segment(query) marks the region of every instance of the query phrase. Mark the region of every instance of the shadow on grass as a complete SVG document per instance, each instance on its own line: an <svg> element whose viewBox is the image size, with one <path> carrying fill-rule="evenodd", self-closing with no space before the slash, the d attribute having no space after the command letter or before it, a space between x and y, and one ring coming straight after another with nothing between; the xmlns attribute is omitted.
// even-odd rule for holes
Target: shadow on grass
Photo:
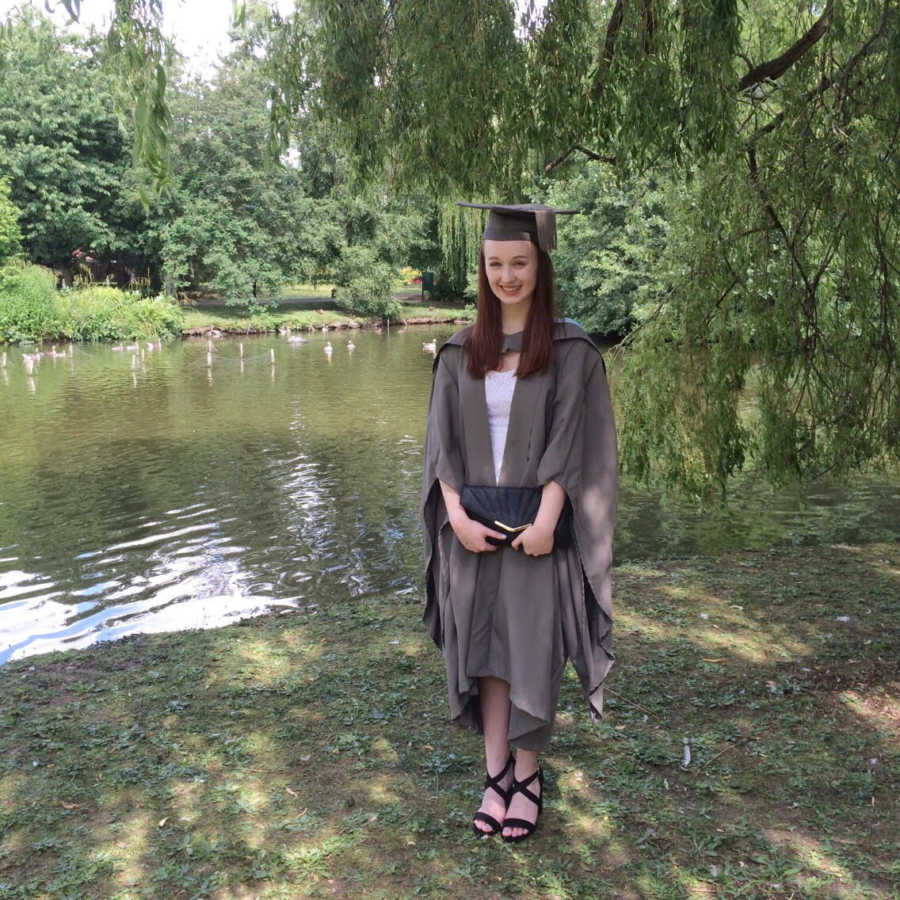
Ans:
<svg viewBox="0 0 900 900"><path fill-rule="evenodd" d="M617 569L617 664L610 682L607 719L591 727L573 676L565 679L553 752L547 757L547 804L537 836L516 847L473 837L469 823L480 793L479 739L447 724L441 661L419 626L419 607L382 594L362 601L339 597L321 611L255 620L216 631L137 637L75 653L33 657L0 669L0 897L289 897L304 896L655 897L888 897L896 877L897 634L900 563L896 544L756 553L631 565Z"/></svg>

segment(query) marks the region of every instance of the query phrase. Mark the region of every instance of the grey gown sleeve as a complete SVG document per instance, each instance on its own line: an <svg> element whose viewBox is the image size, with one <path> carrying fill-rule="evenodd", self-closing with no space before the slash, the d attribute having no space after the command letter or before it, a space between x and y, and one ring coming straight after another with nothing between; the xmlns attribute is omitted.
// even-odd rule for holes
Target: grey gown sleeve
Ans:
<svg viewBox="0 0 900 900"><path fill-rule="evenodd" d="M550 417L551 425L545 448L537 467L537 479L542 486L553 480L563 487L570 499L577 495L581 474L581 445L585 407L585 372L583 348L573 343L567 342L557 346L556 382ZM600 362L598 354L593 362Z"/></svg>
<svg viewBox="0 0 900 900"><path fill-rule="evenodd" d="M454 364L456 354L452 348L447 348L438 359L433 383L427 423L425 453L426 491L435 478L445 482L459 492L462 488L464 477L461 449L462 444L461 425L459 419L459 397L457 377Z"/></svg>
<svg viewBox="0 0 900 900"><path fill-rule="evenodd" d="M459 412L458 369L461 351L454 347L446 347L438 357L432 387L426 430L425 453L421 505L424 546L426 597L423 619L432 638L439 647L443 645L440 597L446 593L446 574L442 569L438 545L442 528L449 520L438 481L443 481L460 492L464 481L464 466L461 448L462 428Z"/></svg>

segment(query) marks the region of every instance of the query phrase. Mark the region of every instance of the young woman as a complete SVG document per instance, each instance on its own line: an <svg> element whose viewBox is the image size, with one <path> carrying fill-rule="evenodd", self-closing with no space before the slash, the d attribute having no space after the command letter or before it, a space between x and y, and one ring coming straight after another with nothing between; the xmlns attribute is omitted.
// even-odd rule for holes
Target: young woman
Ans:
<svg viewBox="0 0 900 900"><path fill-rule="evenodd" d="M603 683L612 662L610 565L617 483L616 437L603 361L596 347L576 322L554 319L554 283L549 251L555 243L555 214L565 212L534 204L511 206L464 204L490 209L478 263L479 293L476 323L451 337L436 357L427 428L422 506L425 540L426 595L425 622L445 661L452 719L484 735L487 778L482 803L472 825L479 836L500 832L505 841L520 841L534 832L542 806L543 775L537 755L549 747L563 667L572 659L594 717L602 715Z"/></svg>

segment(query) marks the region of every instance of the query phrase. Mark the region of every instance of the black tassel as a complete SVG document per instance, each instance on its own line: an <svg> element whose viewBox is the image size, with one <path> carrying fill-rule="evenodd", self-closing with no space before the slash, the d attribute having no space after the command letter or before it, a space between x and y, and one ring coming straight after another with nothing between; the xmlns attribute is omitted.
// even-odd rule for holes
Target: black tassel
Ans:
<svg viewBox="0 0 900 900"><path fill-rule="evenodd" d="M539 247L546 252L549 252L556 247L556 219L555 210L535 210L535 216L537 227L537 237Z"/></svg>

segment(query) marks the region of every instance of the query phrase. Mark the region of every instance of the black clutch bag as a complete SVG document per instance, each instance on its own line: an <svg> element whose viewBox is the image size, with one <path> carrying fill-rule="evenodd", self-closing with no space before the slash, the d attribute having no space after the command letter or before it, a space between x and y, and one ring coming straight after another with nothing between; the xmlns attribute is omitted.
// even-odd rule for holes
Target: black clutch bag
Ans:
<svg viewBox="0 0 900 900"><path fill-rule="evenodd" d="M533 524L541 503L542 488L488 485L463 485L459 501L469 517L494 530L506 534L504 539L488 537L487 542L500 546L511 543L517 535ZM554 533L554 547L567 548L573 543L572 508L567 498Z"/></svg>

